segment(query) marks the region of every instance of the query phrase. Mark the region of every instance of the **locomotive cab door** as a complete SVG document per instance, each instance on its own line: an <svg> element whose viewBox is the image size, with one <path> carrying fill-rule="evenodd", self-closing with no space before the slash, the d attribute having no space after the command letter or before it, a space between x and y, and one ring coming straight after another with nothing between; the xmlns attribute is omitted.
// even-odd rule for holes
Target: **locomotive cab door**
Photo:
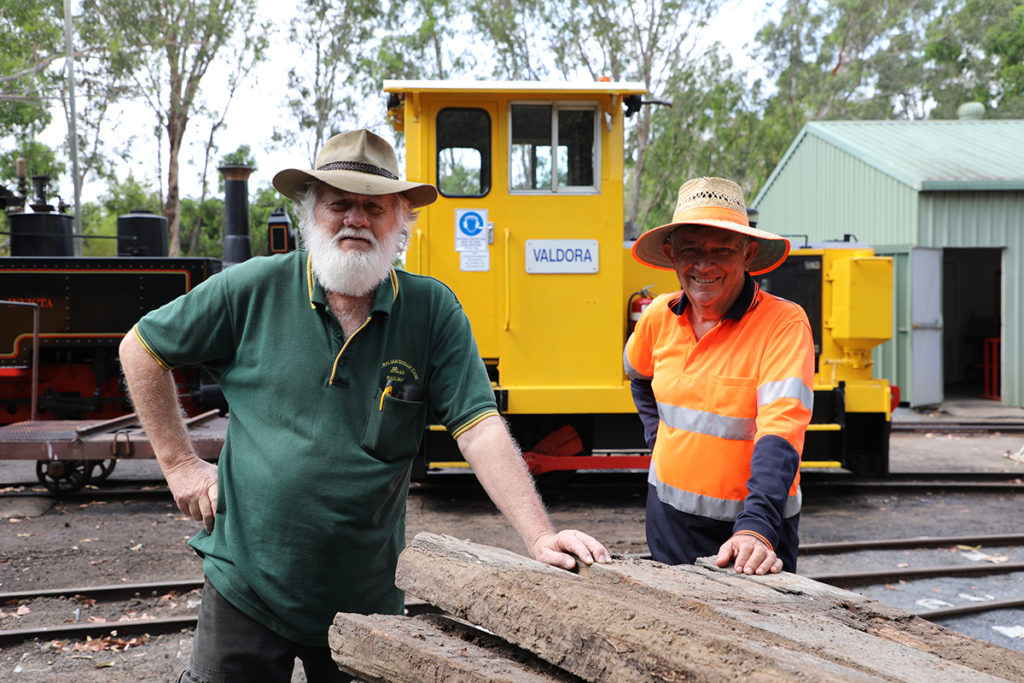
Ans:
<svg viewBox="0 0 1024 683"><path fill-rule="evenodd" d="M430 102L422 115L430 117L421 151L425 153L430 182L436 183L439 193L437 202L422 213L411 239L407 263L411 270L438 277L456 292L473 325L474 334L482 357L486 360L498 358L497 336L499 300L504 281L502 245L495 239L493 225L499 218L500 204L494 201L494 169L497 102L476 100L448 100Z"/></svg>

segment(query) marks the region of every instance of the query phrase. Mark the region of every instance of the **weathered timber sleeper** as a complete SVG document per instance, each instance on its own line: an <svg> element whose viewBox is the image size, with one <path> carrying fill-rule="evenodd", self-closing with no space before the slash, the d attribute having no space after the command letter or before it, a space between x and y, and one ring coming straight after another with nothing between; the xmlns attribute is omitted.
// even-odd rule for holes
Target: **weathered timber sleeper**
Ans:
<svg viewBox="0 0 1024 683"><path fill-rule="evenodd" d="M961 635L853 593L790 574L748 577L701 562L694 566L671 567L650 561L617 559L611 564L583 568L579 574L562 571L509 551L431 534L419 534L400 558L396 581L400 588L482 628L556 666L587 681L663 681L747 679L757 681L987 681L1024 680L1024 654ZM448 650L451 666L471 671L458 679L412 659L418 648L391 650L391 643L406 639L408 617L376 622L339 614L330 633L336 661L372 680L496 680L475 662L470 650ZM381 663L386 642L389 659L401 660L412 677L401 677ZM363 641L362 654L353 655L345 642ZM467 677L481 672L483 679ZM511 680L558 680L521 678Z"/></svg>

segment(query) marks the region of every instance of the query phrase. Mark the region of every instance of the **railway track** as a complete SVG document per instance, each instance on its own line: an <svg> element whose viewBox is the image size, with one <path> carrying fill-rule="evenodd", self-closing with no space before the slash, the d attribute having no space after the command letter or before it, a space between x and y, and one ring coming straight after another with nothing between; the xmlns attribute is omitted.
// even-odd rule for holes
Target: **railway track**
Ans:
<svg viewBox="0 0 1024 683"><path fill-rule="evenodd" d="M910 491L969 491L979 492L1024 491L1024 474L1000 472L909 472L891 473L883 477L860 477L844 471L803 470L802 486L806 492L829 491L903 490ZM98 500L117 501L136 499L165 499L171 496L164 479L154 480L110 481L69 492L55 493L38 484L0 484L0 497L21 498L54 498L71 504ZM557 482L549 483L543 477L537 482L542 493L572 491L577 494L589 492L608 494L646 492L646 473L622 472L581 473ZM424 482L413 482L410 493L477 490L480 486L471 472L433 477Z"/></svg>
<svg viewBox="0 0 1024 683"><path fill-rule="evenodd" d="M177 580L166 582L75 587L0 593L0 608L19 615L20 628L0 630L0 648L25 640L78 639L112 637L120 638L167 633L195 627L203 582L194 580ZM53 616L47 617L44 623L32 617L34 610L60 616L60 623L53 623Z"/></svg>
<svg viewBox="0 0 1024 683"><path fill-rule="evenodd" d="M858 592L931 621L943 622L946 626L962 632L987 628L1008 628L998 624L997 611L1024 609L1024 535L1018 534L904 538L802 544L800 552L801 576Z"/></svg>
<svg viewBox="0 0 1024 683"><path fill-rule="evenodd" d="M911 490L992 492L1024 490L1024 474L986 471L970 472L896 472L880 477L861 477L842 471L824 471L804 470L801 475L801 485L806 491L823 490Z"/></svg>
<svg viewBox="0 0 1024 683"><path fill-rule="evenodd" d="M61 624L41 623L14 629L0 630L0 649L27 640L124 638L128 636L147 636L175 632L185 629L194 629L197 623L198 608L204 581L187 579L145 583L87 586L0 593L0 609L12 609L31 616L33 606L42 601L66 601L68 617ZM410 614L437 612L437 608L413 597L406 597L406 611ZM93 617L84 611L103 604L103 614L121 614L121 618ZM168 616L138 616L141 609L162 613L176 610L183 613Z"/></svg>
<svg viewBox="0 0 1024 683"><path fill-rule="evenodd" d="M1015 420L997 421L987 420L983 421L957 420L925 420L920 421L913 421L891 422L891 432L924 432L947 433L972 433L976 434L993 433L1024 433L1024 421Z"/></svg>

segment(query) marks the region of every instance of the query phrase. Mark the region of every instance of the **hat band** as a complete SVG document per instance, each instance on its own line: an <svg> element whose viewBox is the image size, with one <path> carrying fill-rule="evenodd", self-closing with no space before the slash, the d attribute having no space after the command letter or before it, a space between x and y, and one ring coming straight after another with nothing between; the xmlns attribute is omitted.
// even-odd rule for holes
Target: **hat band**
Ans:
<svg viewBox="0 0 1024 683"><path fill-rule="evenodd" d="M748 217L743 213L732 209L722 207L696 207L673 214L673 223L683 223L704 220L721 220L739 223L745 226L749 227Z"/></svg>
<svg viewBox="0 0 1024 683"><path fill-rule="evenodd" d="M398 176L383 168L369 163L352 161L335 161L320 166L315 170L319 171L342 170L348 170L379 175L394 180L399 180Z"/></svg>

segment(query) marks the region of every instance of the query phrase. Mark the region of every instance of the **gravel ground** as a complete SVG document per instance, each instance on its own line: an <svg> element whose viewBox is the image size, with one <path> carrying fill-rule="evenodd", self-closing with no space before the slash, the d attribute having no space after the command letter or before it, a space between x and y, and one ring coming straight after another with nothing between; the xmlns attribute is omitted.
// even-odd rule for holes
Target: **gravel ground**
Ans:
<svg viewBox="0 0 1024 683"><path fill-rule="evenodd" d="M185 543L198 526L186 518L168 501L142 499L133 501L74 503L0 495L0 592L63 587L202 578L200 563ZM1020 505L1012 496L994 497L980 506L974 498L955 496L846 495L807 498L800 533L804 542L957 534L1019 532ZM58 680L93 681L175 681L191 650L192 630L172 634L73 641L61 640L0 643L0 679L30 683ZM640 482L617 492L545 490L545 499L556 526L580 528L600 538L613 553L645 553L643 500L644 488ZM416 487L409 498L408 537L429 530L524 553L524 547L484 495L473 488ZM1020 436L944 436L897 433L892 438L892 471L982 470L1024 472L1024 464L1011 457L1024 445ZM131 614L104 613L104 607L65 599L36 602L28 614L19 614L20 604L0 604L0 631L65 620L97 618L109 621L183 613L195 608L196 595L168 595L135 605ZM1004 609L1006 633L993 631L991 623L977 627L994 641L1013 648L1024 642L1011 627L1024 627L1024 612ZM36 484L33 463L0 461L0 483ZM110 481L156 477L155 461L120 462ZM873 596L911 610L919 599L902 586ZM801 573L834 570L820 559L801 561ZM960 593L973 594L969 585L952 592L924 588L947 602ZM895 555L875 557L873 563L882 567L905 561ZM305 680L298 669L293 680Z"/></svg>

